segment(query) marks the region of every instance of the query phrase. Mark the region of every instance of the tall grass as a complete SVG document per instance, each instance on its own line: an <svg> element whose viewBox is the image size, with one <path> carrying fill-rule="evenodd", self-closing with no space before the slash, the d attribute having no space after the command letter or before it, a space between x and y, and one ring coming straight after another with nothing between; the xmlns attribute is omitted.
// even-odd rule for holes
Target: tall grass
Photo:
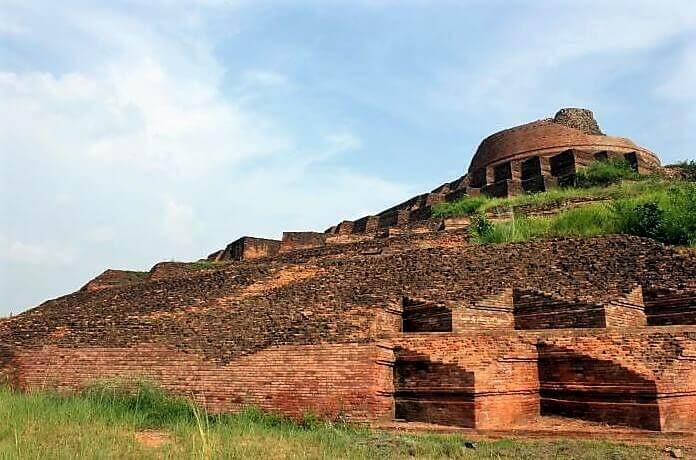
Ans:
<svg viewBox="0 0 696 460"><path fill-rule="evenodd" d="M606 234L621 233L652 238L668 244L696 246L696 183L675 183L667 187L644 189L643 193L630 198L619 199L609 203L600 203L565 210L551 217L514 217L507 221L495 224L481 224L482 217L478 218L476 226L471 227L473 241L481 243L495 243L525 241L535 238L542 238L576 236L590 236Z"/></svg>
<svg viewBox="0 0 696 460"><path fill-rule="evenodd" d="M525 207L541 207L553 205L560 205L576 199L597 200L611 200L637 197L649 193L658 192L667 188L670 183L655 179L646 179L638 182L626 181L608 186L555 188L545 192L524 194L507 198L494 198L482 196L465 196L456 201L448 203L441 203L435 206L432 214L437 217L448 217L468 215L492 211L504 211Z"/></svg>
<svg viewBox="0 0 696 460"><path fill-rule="evenodd" d="M628 162L622 159L611 158L603 161L595 161L586 167L578 170L575 181L577 186L580 187L606 186L626 180L638 181L642 178L637 172L633 170Z"/></svg>
<svg viewBox="0 0 696 460"><path fill-rule="evenodd" d="M495 243L527 241L536 238L543 238L577 236L591 236L610 233L614 233L616 229L611 209L605 204L597 204L564 211L553 217L529 217L523 216L492 225L491 231L485 232L473 231L473 240L480 243Z"/></svg>
<svg viewBox="0 0 696 460"><path fill-rule="evenodd" d="M131 459L180 458L222 459L313 458L319 459L340 458L352 459L449 458L478 459L519 458L559 459L566 458L588 459L593 458L648 459L660 454L657 448L624 445L593 441L522 442L509 440L476 441L476 449L466 448L464 437L455 435L411 435L374 431L364 427L318 420L312 416L298 422L250 408L235 414L213 415L181 398L172 397L150 384L126 385L120 383L102 382L82 392L68 397L49 392L21 394L0 386L0 459L44 459L105 458ZM145 444L137 439L142 430L162 435L166 442L156 445Z"/></svg>
<svg viewBox="0 0 696 460"><path fill-rule="evenodd" d="M638 197L616 201L613 206L614 215L619 232L654 238L668 244L696 246L696 183L675 183L667 188L642 195Z"/></svg>

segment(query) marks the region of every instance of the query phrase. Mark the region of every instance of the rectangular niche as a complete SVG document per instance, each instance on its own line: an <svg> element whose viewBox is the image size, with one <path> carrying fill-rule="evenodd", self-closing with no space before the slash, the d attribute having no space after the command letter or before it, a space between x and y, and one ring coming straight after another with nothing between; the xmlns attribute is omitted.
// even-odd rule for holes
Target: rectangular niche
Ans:
<svg viewBox="0 0 696 460"><path fill-rule="evenodd" d="M638 158L636 152L631 152L624 154L624 158L629 164L631 168L632 169L637 172L638 170Z"/></svg>
<svg viewBox="0 0 696 460"><path fill-rule="evenodd" d="M542 174L540 158L535 156L521 162L521 178L523 191L528 192L538 192L546 190Z"/></svg>
<svg viewBox="0 0 696 460"><path fill-rule="evenodd" d="M450 309L443 305L435 303L404 298L402 303L403 311L402 315L403 325L403 332L452 332L452 313Z"/></svg>
<svg viewBox="0 0 696 460"><path fill-rule="evenodd" d="M498 182L511 179L512 177L511 165L509 161L501 164L494 166L494 182Z"/></svg>

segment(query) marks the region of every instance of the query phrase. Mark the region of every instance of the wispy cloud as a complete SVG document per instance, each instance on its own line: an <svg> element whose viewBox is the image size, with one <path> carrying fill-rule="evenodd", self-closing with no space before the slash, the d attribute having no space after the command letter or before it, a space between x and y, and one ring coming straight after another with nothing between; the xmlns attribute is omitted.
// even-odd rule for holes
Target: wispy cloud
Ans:
<svg viewBox="0 0 696 460"><path fill-rule="evenodd" d="M14 3L0 19L0 35L29 34L24 42L11 42L18 49L30 42L37 56L52 56L52 65L29 61L18 66L0 66L0 155L4 164L21 173L0 182L0 193L7 197L12 189L24 189L14 202L0 202L13 219L0 242L0 272L11 289L3 289L2 306L27 306L39 293L25 291L32 283L26 272L13 269L16 264L31 265L45 281L43 297L56 295L84 282L85 273L97 273L114 263L142 269L161 259L194 259L243 233L278 234L288 226L310 229L337 221L341 211L380 205L404 193L404 186L335 164L329 168L322 163L362 148L360 135L342 127L343 122L325 123L312 147L303 147L284 119L260 109L257 96L268 90L291 86L286 74L257 65L230 71L214 52L213 34L207 27L206 7L236 10L245 2L200 1L195 9L180 2L163 1L126 7L77 2L54 7L49 15L38 3ZM77 260L73 248L87 245L89 249ZM59 273L50 267L64 267Z"/></svg>
<svg viewBox="0 0 696 460"><path fill-rule="evenodd" d="M65 266L69 265L76 260L76 253L73 248L48 246L40 243L28 242L11 239L4 236L0 235L0 260L16 264L40 266Z"/></svg>

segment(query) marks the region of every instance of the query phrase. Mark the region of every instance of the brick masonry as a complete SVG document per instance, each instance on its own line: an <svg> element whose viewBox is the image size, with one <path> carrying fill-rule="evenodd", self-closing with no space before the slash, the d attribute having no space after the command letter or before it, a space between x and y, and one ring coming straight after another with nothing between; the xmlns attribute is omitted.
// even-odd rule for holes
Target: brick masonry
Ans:
<svg viewBox="0 0 696 460"><path fill-rule="evenodd" d="M667 293L686 293L695 288L696 258L691 251L676 250L646 239L618 236L470 247L463 231L408 235L291 251L274 257L226 263L198 270L176 266L165 276L149 276L129 284L75 292L0 323L0 367L5 377L20 388L79 388L96 378L147 376L171 391L201 400L213 410L236 410L248 404L294 416L310 410L329 417L342 415L359 421L396 417L487 428L522 426L541 414L562 414L651 429L670 430L695 429L696 325L646 326L635 311L649 317L671 306L648 303ZM528 321L525 330L516 330L515 297L524 292L543 293L543 298L562 303L554 323ZM603 306L606 327L574 322L564 306ZM414 326L431 330L451 327L453 332L408 332Z"/></svg>
<svg viewBox="0 0 696 460"><path fill-rule="evenodd" d="M251 406L296 417L311 412L324 417L334 418L342 416L363 420L367 419L392 418L391 381L391 368L387 364L391 359L392 351L372 344L333 344L292 346L274 346L225 364L209 360L194 352L184 352L147 343L126 348L98 347L83 347L71 348L48 346L15 353L10 367L17 369L10 374L13 384L24 390L54 388L63 391L86 386L98 379L119 378L125 381L146 378L156 382L168 391L190 397L212 411L232 411Z"/></svg>

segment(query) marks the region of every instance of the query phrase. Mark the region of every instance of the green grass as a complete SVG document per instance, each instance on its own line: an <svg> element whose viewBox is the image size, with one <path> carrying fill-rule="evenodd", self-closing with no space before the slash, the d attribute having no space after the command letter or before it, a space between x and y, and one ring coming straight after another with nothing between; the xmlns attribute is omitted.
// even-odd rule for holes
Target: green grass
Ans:
<svg viewBox="0 0 696 460"><path fill-rule="evenodd" d="M605 186L627 180L641 180L641 176L635 171L631 167L627 161L613 158L603 161L595 161L586 167L579 170L576 176L576 184L580 187Z"/></svg>
<svg viewBox="0 0 696 460"><path fill-rule="evenodd" d="M456 435L412 435L381 432L341 423L324 422L308 417L303 423L249 409L237 414L217 416L209 415L182 399L170 397L151 385L139 384L136 391L125 391L123 385L103 384L76 395L62 396L48 392L21 394L0 386L0 459L63 459L86 458L143 459L156 458L237 458L241 459L292 458L312 458L323 459L346 458L364 459L385 458L540 459L644 459L659 457L658 447L632 446L596 441L541 441L527 442L511 440L475 441L475 449L465 448L466 438ZM137 439L142 430L155 430L165 441L159 445L148 445Z"/></svg>
<svg viewBox="0 0 696 460"><path fill-rule="evenodd" d="M508 221L494 224L489 231L474 235L474 241L481 243L495 243L527 241L536 238L545 238L579 236L592 236L617 232L617 226L609 206L605 204L597 204L566 210L553 217L524 217L514 218Z"/></svg>
<svg viewBox="0 0 696 460"><path fill-rule="evenodd" d="M612 200L638 197L649 193L658 192L667 188L669 183L655 179L640 181L627 181L605 187L601 186L596 186L585 188L576 187L560 188L555 188L545 192L524 194L507 198L493 198L482 196L466 196L456 201L448 203L441 203L435 206L432 214L437 217L452 217L487 212L504 212L524 207L534 207L557 206L576 199L597 200Z"/></svg>
<svg viewBox="0 0 696 460"><path fill-rule="evenodd" d="M589 236L620 233L653 238L667 244L696 246L696 184L688 181L665 180L652 177L636 181L623 181L605 186L558 188L546 192L520 195L508 198L491 198L482 196L466 197L454 202L439 204L434 211L435 216L443 217L467 215L478 216L471 228L473 240L480 243L493 243L525 241L535 238L545 238L575 236ZM576 200L599 201L576 208L568 208L550 217L539 217L527 216L528 212L548 208L561 208L568 203ZM489 225L486 215L492 214L513 215L510 220Z"/></svg>
<svg viewBox="0 0 696 460"><path fill-rule="evenodd" d="M188 263L187 267L190 269L195 270L199 270L210 269L214 268L218 266L214 261L200 260L202 261L199 261Z"/></svg>

